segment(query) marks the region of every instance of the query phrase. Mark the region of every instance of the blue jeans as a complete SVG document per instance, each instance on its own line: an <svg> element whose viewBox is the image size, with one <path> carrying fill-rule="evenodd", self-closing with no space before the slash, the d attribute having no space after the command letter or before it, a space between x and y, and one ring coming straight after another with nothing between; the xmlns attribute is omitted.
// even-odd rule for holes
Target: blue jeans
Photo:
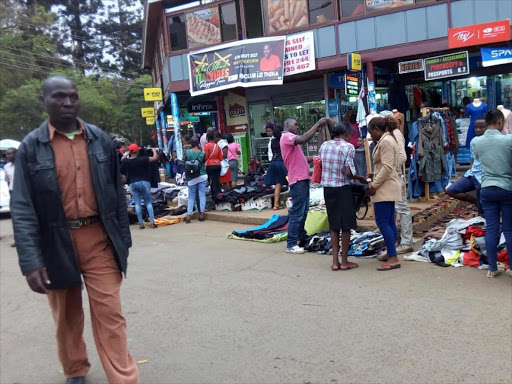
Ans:
<svg viewBox="0 0 512 384"><path fill-rule="evenodd" d="M375 219L378 227L380 231L384 238L387 249L387 253L389 257L397 256L396 245L396 240L398 236L398 231L396 225L395 201L386 201L384 202L378 202L374 203Z"/></svg>
<svg viewBox="0 0 512 384"><path fill-rule="evenodd" d="M497 251L500 235L500 215L502 220L502 230L505 237L508 256L509 266L512 265L512 192L498 187L487 187L481 189L480 195L486 221L486 231L485 240L487 255L489 264L489 268L492 272L497 270Z"/></svg>
<svg viewBox="0 0 512 384"><path fill-rule="evenodd" d="M197 195L199 195L199 212L202 213L205 211L206 201L206 196L205 192L206 188L206 179L205 181L198 183L194 185L189 185L188 188L189 193L188 200L187 214L190 216L193 213Z"/></svg>
<svg viewBox="0 0 512 384"><path fill-rule="evenodd" d="M151 223L154 224L154 212L151 200L151 187L149 182L145 181L139 181L130 184L130 190L134 200L135 204L135 208L139 225L144 223L142 216L142 198L144 199L144 203L149 214Z"/></svg>
<svg viewBox="0 0 512 384"><path fill-rule="evenodd" d="M287 241L287 248L290 249L297 245L299 241L305 238L307 234L304 228L309 208L309 187L310 185L309 180L302 180L295 183L290 186L290 191L292 203L292 207L289 211L289 221Z"/></svg>

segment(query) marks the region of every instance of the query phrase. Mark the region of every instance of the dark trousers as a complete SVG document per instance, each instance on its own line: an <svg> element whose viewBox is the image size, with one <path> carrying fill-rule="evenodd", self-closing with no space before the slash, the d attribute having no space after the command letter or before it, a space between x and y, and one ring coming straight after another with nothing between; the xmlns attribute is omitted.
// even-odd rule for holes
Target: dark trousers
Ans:
<svg viewBox="0 0 512 384"><path fill-rule="evenodd" d="M207 174L210 181L210 184L212 197L216 196L220 191L221 193L221 187L220 178L221 166L219 165L211 165L206 167Z"/></svg>
<svg viewBox="0 0 512 384"><path fill-rule="evenodd" d="M489 264L489 268L492 272L497 270L497 251L500 235L500 215L501 217L501 224L503 233L505 237L508 256L509 266L512 265L512 192L498 187L482 188L480 193L482 206L485 214L486 224L486 231L485 240L487 255Z"/></svg>
<svg viewBox="0 0 512 384"><path fill-rule="evenodd" d="M287 241L287 248L289 249L297 245L300 240L304 239L307 235L304 227L309 209L309 189L310 185L309 180L302 180L290 185L290 191L292 202L292 207L289 211L289 221Z"/></svg>
<svg viewBox="0 0 512 384"><path fill-rule="evenodd" d="M397 256L396 245L396 240L398 235L398 231L396 225L395 201L386 201L384 202L378 202L374 203L375 219L378 227L380 231L384 238L387 249L387 253L389 257Z"/></svg>

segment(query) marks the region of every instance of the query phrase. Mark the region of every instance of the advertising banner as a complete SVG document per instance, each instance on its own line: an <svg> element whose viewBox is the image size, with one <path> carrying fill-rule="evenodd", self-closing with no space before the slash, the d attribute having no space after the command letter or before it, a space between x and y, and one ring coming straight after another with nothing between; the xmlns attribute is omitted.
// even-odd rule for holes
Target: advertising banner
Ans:
<svg viewBox="0 0 512 384"><path fill-rule="evenodd" d="M239 86L244 87L249 87L267 85L281 85L283 81L283 62L286 39L283 35L279 37L272 37L244 40L212 47L189 53L188 57L190 80L190 94L194 96L232 88Z"/></svg>
<svg viewBox="0 0 512 384"><path fill-rule="evenodd" d="M229 93L225 96L224 103L226 115L226 123L227 129L229 133L233 133L248 132L248 124L247 105L246 98L233 92L227 92Z"/></svg>
<svg viewBox="0 0 512 384"><path fill-rule="evenodd" d="M469 74L469 68L468 51L450 54L424 59L424 72L426 81Z"/></svg>
<svg viewBox="0 0 512 384"><path fill-rule="evenodd" d="M284 59L285 63L284 68L284 76L287 76L310 71L315 70L315 59L314 36L313 31L306 32L292 35L286 36L285 54Z"/></svg>
<svg viewBox="0 0 512 384"><path fill-rule="evenodd" d="M346 74L345 90L345 94L349 95L350 96L358 96L359 94L359 78L355 76L347 75Z"/></svg>
<svg viewBox="0 0 512 384"><path fill-rule="evenodd" d="M512 47L494 47L492 48L481 48L482 64L485 68L486 67L505 64L512 63Z"/></svg>
<svg viewBox="0 0 512 384"><path fill-rule="evenodd" d="M479 24L455 28L450 28L448 36L449 38L449 48L454 48L487 44L511 40L510 39L510 20L503 20L501 21Z"/></svg>
<svg viewBox="0 0 512 384"><path fill-rule="evenodd" d="M217 112L217 105L215 101L203 101L199 102L190 102L187 104L188 112L191 113L196 113L213 112Z"/></svg>
<svg viewBox="0 0 512 384"><path fill-rule="evenodd" d="M144 100L147 101L161 101L162 99L162 90L159 88L144 88Z"/></svg>
<svg viewBox="0 0 512 384"><path fill-rule="evenodd" d="M423 59L417 59L419 60L414 60L402 62L399 63L399 74L402 74L414 72L419 72L424 71L424 66Z"/></svg>
<svg viewBox="0 0 512 384"><path fill-rule="evenodd" d="M145 108L141 108L141 116L144 117L153 117L155 116L155 112L153 107L149 107Z"/></svg>
<svg viewBox="0 0 512 384"><path fill-rule="evenodd" d="M280 32L290 29L308 25L308 7L307 0L267 0L267 19L268 31L269 33Z"/></svg>
<svg viewBox="0 0 512 384"><path fill-rule="evenodd" d="M218 44L222 42L221 38L220 21L218 7L214 7L205 9L186 14L186 23L188 47L192 49L207 45Z"/></svg>
<svg viewBox="0 0 512 384"><path fill-rule="evenodd" d="M171 109L173 118L174 128L174 139L176 144L175 149L176 147L176 156L178 160L183 160L183 151L180 130L180 122L179 109L177 97L176 93L170 93L171 101Z"/></svg>
<svg viewBox="0 0 512 384"><path fill-rule="evenodd" d="M365 3L367 12L380 11L409 5L414 5L414 0L366 0Z"/></svg>
<svg viewBox="0 0 512 384"><path fill-rule="evenodd" d="M357 53L351 53L347 54L347 66L348 70L353 71L361 71L362 69L362 62L361 55Z"/></svg>
<svg viewBox="0 0 512 384"><path fill-rule="evenodd" d="M155 123L155 117L146 117L146 125L154 125Z"/></svg>
<svg viewBox="0 0 512 384"><path fill-rule="evenodd" d="M377 110L376 97L375 90L375 86L374 82L370 81L368 81L368 104L370 111L370 112L375 111Z"/></svg>

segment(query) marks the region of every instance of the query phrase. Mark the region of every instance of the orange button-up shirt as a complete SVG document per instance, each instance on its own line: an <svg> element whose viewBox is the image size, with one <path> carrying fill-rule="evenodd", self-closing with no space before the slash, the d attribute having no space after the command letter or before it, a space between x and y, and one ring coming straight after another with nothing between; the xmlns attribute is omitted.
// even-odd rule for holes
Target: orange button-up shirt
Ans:
<svg viewBox="0 0 512 384"><path fill-rule="evenodd" d="M281 67L281 64L278 56L272 54L269 58L263 57L260 61L260 70L263 71L273 71Z"/></svg>
<svg viewBox="0 0 512 384"><path fill-rule="evenodd" d="M97 215L98 213L98 207L91 177L85 130L81 123L79 131L72 140L49 123L49 134L54 153L56 170L63 204L66 217L70 221Z"/></svg>

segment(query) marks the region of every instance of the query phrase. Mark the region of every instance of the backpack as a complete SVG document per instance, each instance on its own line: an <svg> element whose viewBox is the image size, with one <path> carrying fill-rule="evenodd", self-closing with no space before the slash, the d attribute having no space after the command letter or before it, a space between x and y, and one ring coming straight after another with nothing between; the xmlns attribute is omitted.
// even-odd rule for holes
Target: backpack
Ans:
<svg viewBox="0 0 512 384"><path fill-rule="evenodd" d="M196 178L200 176L200 170L201 166L200 165L199 158L200 152L196 155L195 159L191 159L194 152L192 150L188 150L187 153L187 160L185 163L185 173L187 180L191 180Z"/></svg>

